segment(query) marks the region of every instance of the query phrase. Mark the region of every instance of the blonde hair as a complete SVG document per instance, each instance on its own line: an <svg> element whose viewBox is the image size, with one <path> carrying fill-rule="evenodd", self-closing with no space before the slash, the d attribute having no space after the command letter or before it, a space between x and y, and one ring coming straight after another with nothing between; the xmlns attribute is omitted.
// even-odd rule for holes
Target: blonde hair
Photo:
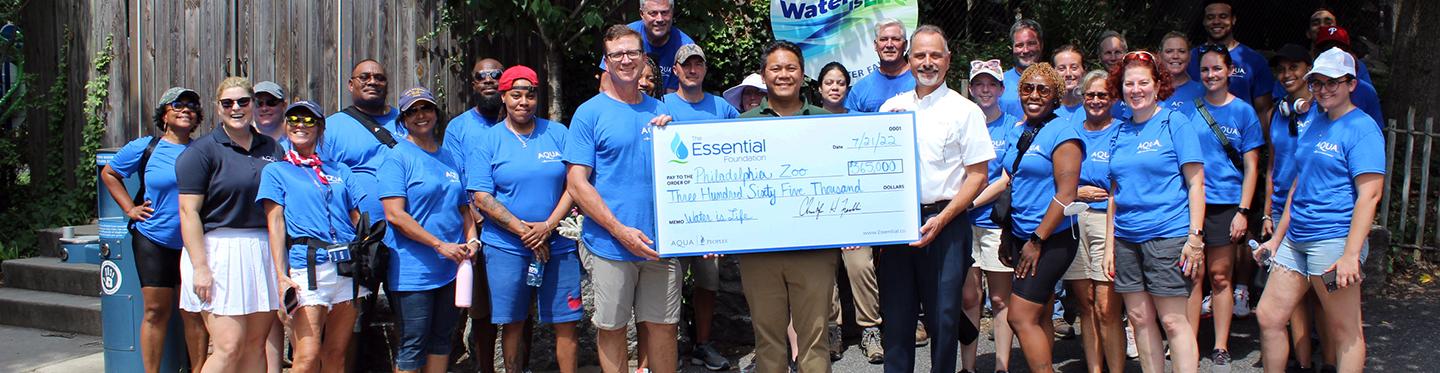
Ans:
<svg viewBox="0 0 1440 373"><path fill-rule="evenodd" d="M1053 98L1058 100L1062 93L1063 83L1057 71L1049 63L1043 62L1038 63L1033 64L1026 68L1022 74L1019 82L1017 82L1017 87L1025 81L1029 80L1032 77L1038 76L1044 80L1045 84L1051 91L1055 93Z"/></svg>
<svg viewBox="0 0 1440 373"><path fill-rule="evenodd" d="M218 100L225 90L233 88L244 88L249 96L254 94L251 82L248 78L235 76L231 76L224 79L219 83L216 92L216 99Z"/></svg>

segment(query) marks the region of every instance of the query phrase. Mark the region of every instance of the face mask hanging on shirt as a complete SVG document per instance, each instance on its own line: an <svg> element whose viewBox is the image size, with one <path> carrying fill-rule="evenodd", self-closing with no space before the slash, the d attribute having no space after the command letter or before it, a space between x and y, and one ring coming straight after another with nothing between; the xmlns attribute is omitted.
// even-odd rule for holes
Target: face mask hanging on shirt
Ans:
<svg viewBox="0 0 1440 373"><path fill-rule="evenodd" d="M309 167L315 172L320 183L326 185L330 184L329 180L323 172L321 168L323 164L317 154L312 154L308 156L302 156L293 150L289 150L286 155L285 160L290 163L298 166Z"/></svg>

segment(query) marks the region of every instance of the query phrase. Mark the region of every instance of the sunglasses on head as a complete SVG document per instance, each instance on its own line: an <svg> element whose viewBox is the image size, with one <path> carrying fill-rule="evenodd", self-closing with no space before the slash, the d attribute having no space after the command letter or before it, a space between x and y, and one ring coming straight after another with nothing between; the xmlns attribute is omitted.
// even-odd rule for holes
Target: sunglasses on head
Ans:
<svg viewBox="0 0 1440 373"><path fill-rule="evenodd" d="M1208 43L1203 45L1198 48L1199 55L1201 55L1212 52L1218 52L1224 54L1228 54L1228 49L1224 45L1216 44L1210 44Z"/></svg>
<svg viewBox="0 0 1440 373"><path fill-rule="evenodd" d="M320 122L319 119L311 116L291 115L286 117L286 121L292 126L303 128L309 128L317 126Z"/></svg>
<svg viewBox="0 0 1440 373"><path fill-rule="evenodd" d="M200 104L196 102L190 101L172 101L167 106L173 110L177 110L188 109L192 111L198 111L200 108Z"/></svg>
<svg viewBox="0 0 1440 373"><path fill-rule="evenodd" d="M499 78L502 74L502 70L483 70L479 71L472 72L472 79L478 81L489 79L494 80Z"/></svg>
<svg viewBox="0 0 1440 373"><path fill-rule="evenodd" d="M1134 51L1126 54L1123 59L1125 61L1136 61L1134 60L1149 62L1155 62L1155 56L1151 53L1147 51Z"/></svg>
<svg viewBox="0 0 1440 373"><path fill-rule="evenodd" d="M222 99L218 101L222 108L227 108L238 107L240 108L247 107L252 103L252 98L248 97L237 99Z"/></svg>

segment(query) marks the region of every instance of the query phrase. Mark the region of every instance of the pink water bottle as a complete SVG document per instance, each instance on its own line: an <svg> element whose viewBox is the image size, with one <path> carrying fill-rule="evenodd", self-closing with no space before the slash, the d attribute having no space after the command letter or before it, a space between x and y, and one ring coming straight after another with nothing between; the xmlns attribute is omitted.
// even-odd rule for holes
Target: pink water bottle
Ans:
<svg viewBox="0 0 1440 373"><path fill-rule="evenodd" d="M474 276L473 271L472 261L468 259L461 262L458 269L457 274L454 298L456 307L467 308L472 305L473 285Z"/></svg>

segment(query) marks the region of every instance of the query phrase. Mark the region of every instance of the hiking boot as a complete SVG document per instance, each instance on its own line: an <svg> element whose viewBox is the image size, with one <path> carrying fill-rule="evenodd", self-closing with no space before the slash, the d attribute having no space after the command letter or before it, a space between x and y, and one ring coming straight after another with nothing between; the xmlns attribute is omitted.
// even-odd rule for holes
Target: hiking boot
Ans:
<svg viewBox="0 0 1440 373"><path fill-rule="evenodd" d="M881 331L876 327L870 327L863 330L862 334L862 338L860 346L869 363L874 364L881 364L884 360L884 349L882 343Z"/></svg>
<svg viewBox="0 0 1440 373"><path fill-rule="evenodd" d="M842 359L845 347L843 338L840 326L832 324L827 327L829 343L829 352L831 361L837 361Z"/></svg>

